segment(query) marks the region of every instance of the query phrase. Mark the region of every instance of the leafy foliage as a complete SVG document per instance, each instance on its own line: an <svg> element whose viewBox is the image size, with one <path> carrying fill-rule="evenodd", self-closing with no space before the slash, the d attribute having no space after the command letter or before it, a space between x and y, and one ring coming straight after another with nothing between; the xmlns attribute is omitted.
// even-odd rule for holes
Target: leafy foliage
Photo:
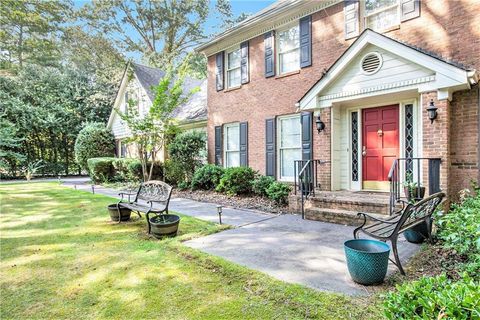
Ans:
<svg viewBox="0 0 480 320"><path fill-rule="evenodd" d="M222 167L212 164L206 164L196 170L193 176L191 184L192 189L196 189L211 190L215 188L219 183L221 178L225 171Z"/></svg>
<svg viewBox="0 0 480 320"><path fill-rule="evenodd" d="M458 253L467 255L474 254L480 254L480 191L474 196L465 197L464 201L458 204L452 204L450 212L444 215L437 217L437 224L439 229L437 233L438 238L442 241L443 246L454 250Z"/></svg>
<svg viewBox="0 0 480 320"><path fill-rule="evenodd" d="M194 88L189 91L184 92L183 84L188 66L183 63L180 67L176 68L172 66L167 67L165 74L160 80L159 84L155 88L155 96L152 105L145 114L140 114L137 106L139 101L129 100L127 112L123 112L117 109L115 109L128 128L132 135L126 140L135 145L142 165L143 178L145 182L152 178L153 168L152 164L148 169L148 162L155 163L157 154L168 138L173 126L175 126L175 121L172 116L172 112L179 106L186 102L199 88Z"/></svg>
<svg viewBox="0 0 480 320"><path fill-rule="evenodd" d="M0 118L0 174L3 175L8 174L15 177L16 169L25 159L25 156L19 152L21 149L20 147L23 139L20 135L16 126L11 122L7 120Z"/></svg>
<svg viewBox="0 0 480 320"><path fill-rule="evenodd" d="M107 119L110 109L111 97L105 93L108 89L97 83L91 81L90 77L85 73L73 70L49 68L33 66L25 66L16 77L0 77L0 102L2 111L1 118L16 125L16 132L17 144L9 149L23 155L27 163L43 159L45 166L41 172L56 174L63 173L67 174L78 167L74 160L74 145L76 137L85 122L102 122Z"/></svg>
<svg viewBox="0 0 480 320"><path fill-rule="evenodd" d="M475 319L480 317L480 291L478 290L480 283L465 275L459 282L448 279L444 274L436 277L424 277L417 281L403 284L397 287L396 291L387 294L384 302L385 314L388 319Z"/></svg>
<svg viewBox="0 0 480 320"><path fill-rule="evenodd" d="M89 174L93 182L97 183L111 181L114 175L113 161L115 161L116 158L104 157L102 158L91 158L87 160Z"/></svg>
<svg viewBox="0 0 480 320"><path fill-rule="evenodd" d="M220 192L224 192L230 195L248 194L252 192L252 181L255 179L256 173L254 170L249 167L232 167L226 169L219 183L216 188L216 191Z"/></svg>
<svg viewBox="0 0 480 320"><path fill-rule="evenodd" d="M275 180L273 177L260 175L252 182L252 188L254 193L261 196L267 196L267 190L270 186Z"/></svg>
<svg viewBox="0 0 480 320"><path fill-rule="evenodd" d="M275 181L275 182L271 183L269 187L266 189L266 193L268 197L276 203L282 205L286 204L288 201L288 196L291 191L291 186L285 183Z"/></svg>
<svg viewBox="0 0 480 320"><path fill-rule="evenodd" d="M169 184L177 186L179 183L184 182L184 169L183 169L181 164L170 159L166 159L164 166L164 174L165 182L169 183Z"/></svg>
<svg viewBox="0 0 480 320"><path fill-rule="evenodd" d="M105 125L101 123L88 123L79 133L75 142L75 159L82 169L88 170L87 161L89 158L105 157L113 156L115 149L115 143L113 135L111 131L106 129Z"/></svg>
<svg viewBox="0 0 480 320"><path fill-rule="evenodd" d="M179 164L183 170L183 179L179 180L178 183L184 181L188 183L191 182L194 172L201 164L201 155L205 152L206 144L205 146L206 137L204 133L196 131L190 131L178 134L168 146L168 152L171 160Z"/></svg>

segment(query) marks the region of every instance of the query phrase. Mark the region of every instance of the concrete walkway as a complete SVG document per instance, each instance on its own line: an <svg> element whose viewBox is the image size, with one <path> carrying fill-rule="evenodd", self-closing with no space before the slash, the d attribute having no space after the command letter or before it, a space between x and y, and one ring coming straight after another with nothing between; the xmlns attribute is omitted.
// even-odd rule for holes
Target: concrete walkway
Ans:
<svg viewBox="0 0 480 320"><path fill-rule="evenodd" d="M261 271L281 280L292 283L298 283L315 289L354 295L368 294L369 288L354 283L349 276L344 255L343 242L352 238L353 227L315 221L302 220L300 216L294 215L276 215L254 211L227 208L223 208L222 219L224 223L232 225L236 228L185 242L187 246L221 257L247 267ZM171 201L170 210L214 222L218 222L216 204L204 203L175 197ZM419 245L410 244L402 237L399 241L399 250L402 261L405 262L419 249ZM64 185L91 192L91 186L82 181L66 181ZM118 198L118 191L97 186L94 192ZM389 274L397 271L396 267L390 263L389 268Z"/></svg>

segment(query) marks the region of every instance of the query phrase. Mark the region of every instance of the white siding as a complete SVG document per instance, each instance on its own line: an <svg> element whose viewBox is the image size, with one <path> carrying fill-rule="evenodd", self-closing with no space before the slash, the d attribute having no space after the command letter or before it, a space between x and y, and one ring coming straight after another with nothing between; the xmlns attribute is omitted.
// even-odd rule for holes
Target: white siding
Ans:
<svg viewBox="0 0 480 320"><path fill-rule="evenodd" d="M372 88L382 85L412 80L434 75L434 72L404 59L396 55L374 46L369 45L359 53L355 59L351 63L349 68L330 85L322 91L322 96L328 96L344 92L354 92L361 89ZM368 75L364 74L360 67L361 59L368 53L374 51L380 53L383 59L383 63L379 71L374 74Z"/></svg>

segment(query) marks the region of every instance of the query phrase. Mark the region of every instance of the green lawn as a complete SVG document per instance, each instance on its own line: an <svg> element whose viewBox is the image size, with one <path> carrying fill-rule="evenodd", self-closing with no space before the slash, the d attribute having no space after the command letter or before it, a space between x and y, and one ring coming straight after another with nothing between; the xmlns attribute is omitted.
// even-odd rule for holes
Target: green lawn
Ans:
<svg viewBox="0 0 480 320"><path fill-rule="evenodd" d="M260 273L186 247L180 241L219 231L218 225L182 215L179 237L160 241L145 236L146 222L142 220L124 224L111 223L104 206L115 201L108 197L70 189L51 183L0 185L1 206L0 225L1 249L0 274L1 319L95 319L99 318L156 319L299 319L309 318L330 319L370 319L378 317L378 307L375 302L365 298L354 298L319 292L297 285L286 284Z"/></svg>

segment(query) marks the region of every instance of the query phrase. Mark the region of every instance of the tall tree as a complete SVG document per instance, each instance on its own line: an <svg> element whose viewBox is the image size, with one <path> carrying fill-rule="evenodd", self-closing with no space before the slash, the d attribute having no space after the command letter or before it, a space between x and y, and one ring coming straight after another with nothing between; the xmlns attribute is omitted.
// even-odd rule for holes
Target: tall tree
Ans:
<svg viewBox="0 0 480 320"><path fill-rule="evenodd" d="M231 4L229 0L217 0L215 7L219 14L219 18L222 22L219 32L229 29L249 17L249 13L242 13L238 16L234 16L232 9Z"/></svg>
<svg viewBox="0 0 480 320"><path fill-rule="evenodd" d="M3 69L8 69L17 64L21 68L27 62L43 65L53 65L57 63L60 55L56 40L64 22L65 22L71 12L72 4L68 1L53 0L49 1L35 0L26 1L24 0L1 0L0 5L0 67Z"/></svg>
<svg viewBox="0 0 480 320"><path fill-rule="evenodd" d="M132 1L122 0L96 0L91 3L85 5L80 13L86 23L112 38L117 40L119 47L130 52L140 52L147 61L152 65L160 67L181 61L189 50L207 38L202 27L207 18L209 9L207 0L168 0L163 1L149 0L136 0Z"/></svg>

